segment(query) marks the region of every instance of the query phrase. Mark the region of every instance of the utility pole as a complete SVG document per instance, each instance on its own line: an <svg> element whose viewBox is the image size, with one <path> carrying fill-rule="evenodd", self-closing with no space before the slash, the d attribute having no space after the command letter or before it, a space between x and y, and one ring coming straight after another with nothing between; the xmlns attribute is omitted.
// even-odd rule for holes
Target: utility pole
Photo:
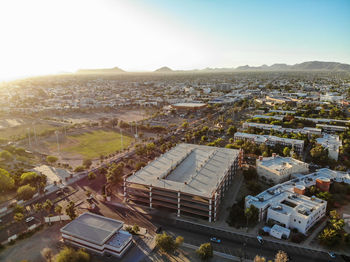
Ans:
<svg viewBox="0 0 350 262"><path fill-rule="evenodd" d="M124 148L123 145L123 140L122 129L120 128L121 142L121 152Z"/></svg>
<svg viewBox="0 0 350 262"><path fill-rule="evenodd" d="M35 126L35 122L33 122L33 126L34 134L35 143L37 146L37 138Z"/></svg>
<svg viewBox="0 0 350 262"><path fill-rule="evenodd" d="M60 155L59 139L58 135L59 133L57 130L55 131L57 143L58 155Z"/></svg>
<svg viewBox="0 0 350 262"><path fill-rule="evenodd" d="M28 134L28 138L29 146L31 149L31 145L30 132L30 128L27 128Z"/></svg>

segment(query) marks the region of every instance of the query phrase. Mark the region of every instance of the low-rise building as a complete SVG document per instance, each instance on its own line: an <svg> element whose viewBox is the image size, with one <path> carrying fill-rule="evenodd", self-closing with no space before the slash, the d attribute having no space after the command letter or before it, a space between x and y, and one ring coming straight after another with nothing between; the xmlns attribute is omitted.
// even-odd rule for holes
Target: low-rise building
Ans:
<svg viewBox="0 0 350 262"><path fill-rule="evenodd" d="M258 176L269 181L272 180L275 184L283 182L289 180L292 174L301 173L308 173L309 169L308 164L306 163L290 157L283 157L273 154L273 156L265 158L261 157L256 161L257 172Z"/></svg>
<svg viewBox="0 0 350 262"><path fill-rule="evenodd" d="M250 141L257 144L265 144L268 146L273 146L278 145L291 147L297 154L301 155L303 151L304 147L304 142L303 140L284 138L279 137L275 136L265 135L260 135L245 133L240 132L236 132L234 135L234 139L235 141L239 140Z"/></svg>
<svg viewBox="0 0 350 262"><path fill-rule="evenodd" d="M310 135L321 135L322 131L322 130L318 128L314 128L308 127L294 129L292 128L283 128L282 126L278 125L266 124L262 123L246 122L244 123L243 124L243 128L247 129L249 128L253 128L265 130L270 131L274 131L282 133L298 133Z"/></svg>
<svg viewBox="0 0 350 262"><path fill-rule="evenodd" d="M345 126L330 125L324 124L316 124L316 125L317 128L321 128L324 132L328 133L343 132L344 132L349 128Z"/></svg>
<svg viewBox="0 0 350 262"><path fill-rule="evenodd" d="M245 199L245 207L255 206L259 211L259 221L266 221L270 220L284 227L292 229L295 228L301 233L306 234L311 227L325 215L327 202L316 197L309 197L304 195L306 189L312 186L316 186L323 191L327 190L332 181L341 182L350 184L350 175L347 173L324 168L308 175L298 177L283 183L274 186L262 192L255 196L247 196Z"/></svg>
<svg viewBox="0 0 350 262"><path fill-rule="evenodd" d="M220 203L228 187L236 173L238 166L239 151L233 149L221 148L190 144L179 144L150 163L126 179L124 183L124 196L126 201L133 202L145 205L151 208L163 208L176 212L178 216L185 214L193 215L208 219L210 222L217 219Z"/></svg>
<svg viewBox="0 0 350 262"><path fill-rule="evenodd" d="M319 138L316 139L316 142L324 147L328 149L328 154L329 158L336 160L338 160L339 153L339 149L342 145L342 142L338 135L324 134L323 137Z"/></svg>
<svg viewBox="0 0 350 262"><path fill-rule="evenodd" d="M62 237L65 243L81 248L83 248L101 255L108 253L117 257L121 257L132 244L132 235L125 231L121 230L123 226L123 222L102 216L92 213L86 212L66 225L61 229Z"/></svg>

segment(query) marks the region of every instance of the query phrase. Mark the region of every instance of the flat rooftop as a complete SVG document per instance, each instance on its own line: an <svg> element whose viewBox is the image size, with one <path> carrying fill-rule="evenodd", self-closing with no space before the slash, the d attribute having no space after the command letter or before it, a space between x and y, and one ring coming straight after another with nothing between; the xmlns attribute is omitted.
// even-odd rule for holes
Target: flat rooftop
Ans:
<svg viewBox="0 0 350 262"><path fill-rule="evenodd" d="M199 107L203 107L207 105L204 103L175 103L177 104L173 104L172 106L177 107L190 107L194 108Z"/></svg>
<svg viewBox="0 0 350 262"><path fill-rule="evenodd" d="M132 237L130 233L126 232L127 231L120 230L110 238L106 244L114 247L119 249L123 247L127 243L128 243L130 238Z"/></svg>
<svg viewBox="0 0 350 262"><path fill-rule="evenodd" d="M335 181L350 184L350 176L347 172L336 171L325 168L317 170L319 171L310 174L301 176L288 181L281 184L276 185L262 192L255 196L247 196L246 199L252 204L253 202L255 206L261 208L271 205L271 206L280 204L281 202L289 196L294 195L294 187L299 186L309 187L315 185L317 179L322 178L334 179ZM314 201L311 201L305 196L298 195L298 199L302 199L303 204L306 206L311 206L315 203L322 200L316 198Z"/></svg>
<svg viewBox="0 0 350 262"><path fill-rule="evenodd" d="M237 131L234 135L234 137L241 137L249 139L254 139L254 141L261 143L271 141L277 142L281 142L293 144L304 144L304 141L302 140L295 139L283 138L275 136L267 135L260 135L248 133L238 132Z"/></svg>
<svg viewBox="0 0 350 262"><path fill-rule="evenodd" d="M267 168L271 170L280 171L288 169L294 166L298 166L299 165L304 164L304 163L300 161L290 157L286 157L276 156L275 157L271 157L263 158L263 160L261 161L257 160L257 165L259 165Z"/></svg>
<svg viewBox="0 0 350 262"><path fill-rule="evenodd" d="M146 185L190 194L210 198L227 172L229 167L239 154L238 150L224 148L220 148L200 145L186 144L183 143L178 145L169 151L162 155L134 174L127 178L127 182Z"/></svg>
<svg viewBox="0 0 350 262"><path fill-rule="evenodd" d="M123 222L91 213L86 212L62 228L61 229L61 233L76 237L98 245L102 245L114 234L123 226Z"/></svg>
<svg viewBox="0 0 350 262"><path fill-rule="evenodd" d="M66 177L70 177L70 172L64 169L60 168L58 168L46 165L42 165L34 168L33 169L34 172L43 174L44 175L47 177L47 184L54 184L55 180L57 182L59 182L61 179L62 183L65 183L65 179Z"/></svg>

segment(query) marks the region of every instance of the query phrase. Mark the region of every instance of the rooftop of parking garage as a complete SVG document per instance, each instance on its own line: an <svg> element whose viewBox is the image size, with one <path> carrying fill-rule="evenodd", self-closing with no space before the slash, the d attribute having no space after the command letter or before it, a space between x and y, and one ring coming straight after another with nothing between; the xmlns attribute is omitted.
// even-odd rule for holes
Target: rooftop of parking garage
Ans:
<svg viewBox="0 0 350 262"><path fill-rule="evenodd" d="M180 144L153 161L143 168L128 178L127 182L147 185L190 194L210 198L217 188L228 171L234 160L238 157L239 151L231 149L206 146L189 144Z"/></svg>

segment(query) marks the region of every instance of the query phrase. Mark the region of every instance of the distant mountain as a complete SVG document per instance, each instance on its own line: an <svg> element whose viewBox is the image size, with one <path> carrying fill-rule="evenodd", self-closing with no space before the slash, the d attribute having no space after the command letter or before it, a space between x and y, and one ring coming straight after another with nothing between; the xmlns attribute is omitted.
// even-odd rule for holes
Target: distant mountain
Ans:
<svg viewBox="0 0 350 262"><path fill-rule="evenodd" d="M327 62L313 61L309 61L311 62L306 62L299 64L294 65L293 68L293 69L300 70L321 70L340 71L350 71L350 66L349 64L345 64L334 62Z"/></svg>
<svg viewBox="0 0 350 262"><path fill-rule="evenodd" d="M77 70L77 72L75 73L82 74L101 74L105 73L112 74L119 73L123 73L127 72L117 67L113 67L115 68L96 69L83 69Z"/></svg>
<svg viewBox="0 0 350 262"><path fill-rule="evenodd" d="M162 67L154 71L155 72L163 72L161 73L175 72L173 70L168 67L164 66L165 67Z"/></svg>
<svg viewBox="0 0 350 262"><path fill-rule="evenodd" d="M305 62L298 64L293 65L281 64L274 64L270 66L264 65L256 67L252 67L248 65L244 66L240 66L235 69L235 70L242 71L254 71L258 70L261 71L350 71L350 65L348 64L344 64L336 62L330 62L312 61L308 61L310 62Z"/></svg>

